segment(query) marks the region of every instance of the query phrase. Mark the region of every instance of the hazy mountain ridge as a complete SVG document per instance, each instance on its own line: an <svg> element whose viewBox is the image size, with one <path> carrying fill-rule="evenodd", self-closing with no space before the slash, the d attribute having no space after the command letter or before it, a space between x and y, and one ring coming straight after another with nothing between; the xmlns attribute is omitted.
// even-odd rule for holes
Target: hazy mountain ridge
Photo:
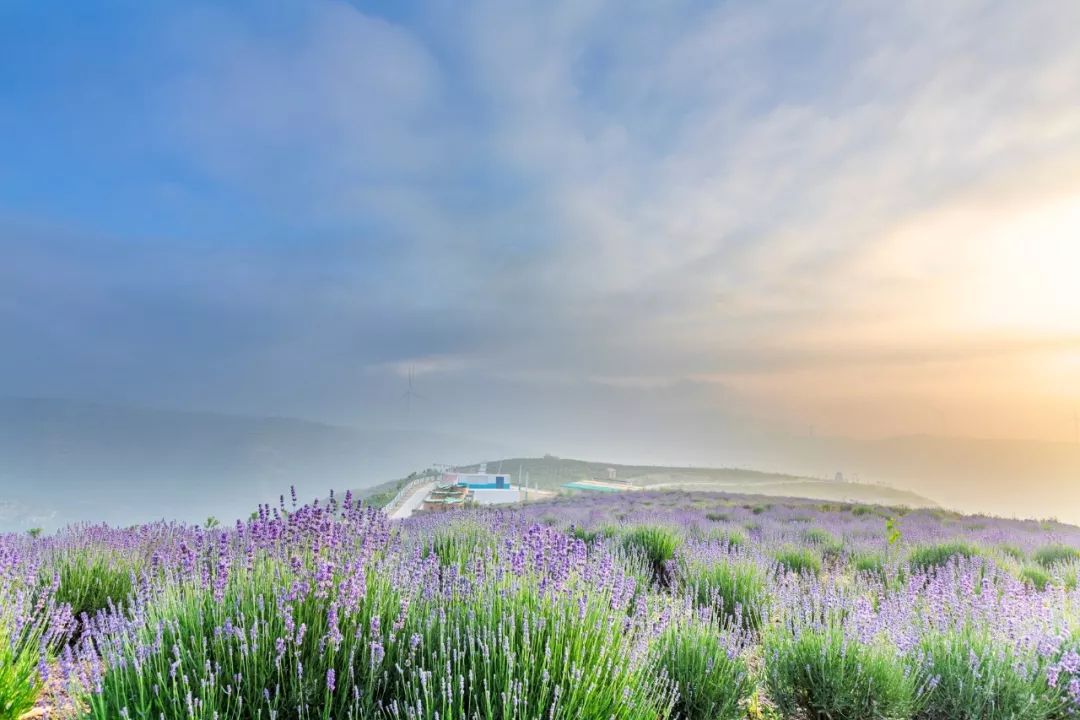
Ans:
<svg viewBox="0 0 1080 720"><path fill-rule="evenodd" d="M777 494L799 495L801 478L831 479L837 470L862 482L828 488L830 499L876 500L861 495L885 484L899 504L921 505L926 498L949 508L1019 517L1055 517L1072 522L1080 521L1080 448L1072 444L910 436L879 440L758 435L737 455L717 444L682 436L673 440L705 450L718 461L685 466L559 460L560 470L546 458L522 458L500 442L434 431L393 428L360 429L306 420L131 407L54 399L0 398L0 531L90 521L123 524L165 517L198 522L212 514L226 521L247 514L259 502L273 501L295 484L302 498L324 497L330 489L392 487L387 481L438 463L467 463L503 457L501 470L514 473L520 464L543 489L592 473L600 476L613 466L620 478L655 474L650 482L693 483L705 474L731 492L757 492L770 482ZM596 456L634 457L597 446ZM531 450L551 447L543 437L535 438ZM657 437L653 447L673 439Z"/></svg>
<svg viewBox="0 0 1080 720"><path fill-rule="evenodd" d="M467 460L495 449L474 440L442 433L393 429L358 429L289 418L237 416L216 413L149 409L52 399L0 398L0 530L39 525L51 527L75 521L127 523L164 517L198 521L211 514L226 520L245 515L260 502L273 501L295 484L302 498L318 497L331 488L366 486L445 459Z"/></svg>

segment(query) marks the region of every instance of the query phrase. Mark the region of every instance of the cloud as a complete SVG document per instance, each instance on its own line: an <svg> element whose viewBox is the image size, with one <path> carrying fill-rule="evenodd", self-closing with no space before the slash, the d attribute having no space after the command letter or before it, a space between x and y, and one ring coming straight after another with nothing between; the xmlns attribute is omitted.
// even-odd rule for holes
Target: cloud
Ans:
<svg viewBox="0 0 1080 720"><path fill-rule="evenodd" d="M0 295L0 319L24 346L5 361L10 376L38 388L79 386L289 413L368 416L409 366L436 378L464 405L490 377L522 408L554 386L569 388L564 413L619 396L676 408L695 395L720 417L731 406L786 420L801 398L776 403L778 392L843 395L845 376L880 382L936 364L1068 355L1078 330L1066 318L1049 327L1034 318L1054 301L1047 294L1007 328L982 320L1003 310L987 297L1006 256L1030 271L1060 266L1061 243L1037 242L1038 264L1006 242L990 261L973 263L997 222L1042 209L1049 194L1080 187L1080 53L1072 36L1080 11L1069 4L976 2L893 4L587 2L420 3L392 16L341 2L286 3L270 15L257 5L186 5L148 21L169 73L137 95L147 100L144 143L164 158L170 180L192 213L225 208L193 226L166 223L154 234L107 233L60 222L67 241L19 230L7 240L28 267ZM1016 385L1031 376L1016 360L998 380ZM919 394L908 374L894 392ZM1014 296L1037 294L1028 284L1012 283Z"/></svg>

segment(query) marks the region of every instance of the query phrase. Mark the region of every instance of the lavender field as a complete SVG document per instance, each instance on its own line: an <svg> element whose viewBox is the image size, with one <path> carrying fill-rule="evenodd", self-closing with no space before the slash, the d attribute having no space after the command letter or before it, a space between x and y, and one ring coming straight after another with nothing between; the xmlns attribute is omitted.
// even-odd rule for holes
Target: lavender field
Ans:
<svg viewBox="0 0 1080 720"><path fill-rule="evenodd" d="M914 718L930 720L1080 718L1080 529L1050 521L1015 521L958 514L697 493L640 493L569 498L512 509L426 515L398 522L346 498L304 506L284 501L226 529L163 523L127 528L76 526L51 537L0 537L0 720L33 717L174 719L517 718L524 719L796 718L861 720Z"/></svg>

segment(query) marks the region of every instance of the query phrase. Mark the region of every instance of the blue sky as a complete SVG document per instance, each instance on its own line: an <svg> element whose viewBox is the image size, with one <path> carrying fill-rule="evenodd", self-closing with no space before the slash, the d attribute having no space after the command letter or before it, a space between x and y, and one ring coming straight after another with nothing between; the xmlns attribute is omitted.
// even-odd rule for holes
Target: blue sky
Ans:
<svg viewBox="0 0 1080 720"><path fill-rule="evenodd" d="M840 3L449 2L355 3L307 1L278 3L8 2L0 9L0 280L0 392L307 417L365 424L402 421L398 399L409 366L451 422L528 407L533 432L563 430L563 416L584 418L572 431L585 433L613 407L643 407L670 427L751 419L789 429L813 425L838 433L958 432L1054 438L1080 393L1080 299L1064 267L1080 259L1080 108L1079 5L1070 2Z"/></svg>

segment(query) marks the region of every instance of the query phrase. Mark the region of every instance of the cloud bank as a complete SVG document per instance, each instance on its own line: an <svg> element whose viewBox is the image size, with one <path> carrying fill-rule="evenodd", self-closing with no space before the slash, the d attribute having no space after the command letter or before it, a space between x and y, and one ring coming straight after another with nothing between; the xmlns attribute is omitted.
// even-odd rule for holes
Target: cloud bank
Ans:
<svg viewBox="0 0 1080 720"><path fill-rule="evenodd" d="M311 417L358 424L416 423L535 438L551 445L629 425L641 432L722 436L738 427L869 435L918 432L1068 439L1071 406L1080 400L1080 296L1069 270L1080 262L1080 49L1074 37L1080 6L1061 2L861 5L856 3L589 2L409 3L388 6L323 2L162 5L130 12L107 6L88 15L27 4L6 10L0 55L0 245L9 261L0 266L0 392ZM400 400L409 367L431 404L419 417L407 416Z"/></svg>

